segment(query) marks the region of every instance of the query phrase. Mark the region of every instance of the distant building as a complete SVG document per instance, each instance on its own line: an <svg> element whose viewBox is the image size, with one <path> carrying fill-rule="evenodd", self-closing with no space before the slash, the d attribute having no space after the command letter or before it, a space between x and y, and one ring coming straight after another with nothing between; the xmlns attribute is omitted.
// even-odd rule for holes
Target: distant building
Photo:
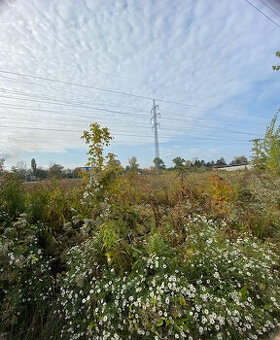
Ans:
<svg viewBox="0 0 280 340"><path fill-rule="evenodd" d="M78 169L80 171L84 171L88 172L95 167L91 166L81 166L83 167L79 167L75 168Z"/></svg>
<svg viewBox="0 0 280 340"><path fill-rule="evenodd" d="M231 171L248 170L253 169L253 165L247 164L236 164L234 165L228 165L218 166L214 166L214 170L220 170Z"/></svg>

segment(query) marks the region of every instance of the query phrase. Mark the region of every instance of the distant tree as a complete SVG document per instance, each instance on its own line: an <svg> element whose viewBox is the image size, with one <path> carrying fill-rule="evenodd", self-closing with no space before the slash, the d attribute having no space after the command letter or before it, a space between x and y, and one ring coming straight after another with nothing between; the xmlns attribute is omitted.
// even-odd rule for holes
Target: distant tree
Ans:
<svg viewBox="0 0 280 340"><path fill-rule="evenodd" d="M108 161L107 162L107 167L111 168L120 169L118 170L123 170L121 163L121 161L117 159L115 154L111 153L109 153L107 157Z"/></svg>
<svg viewBox="0 0 280 340"><path fill-rule="evenodd" d="M185 160L181 157L178 156L171 161L173 162L175 166L174 168L177 170L184 168L184 166Z"/></svg>
<svg viewBox="0 0 280 340"><path fill-rule="evenodd" d="M157 157L153 160L153 162L155 166L156 170L161 171L165 169L166 169L165 163L164 162L161 158Z"/></svg>
<svg viewBox="0 0 280 340"><path fill-rule="evenodd" d="M106 174L108 181L110 178L110 181L117 179L117 177L124 172L124 170L121 164L120 160L119 160L115 157L118 157L113 153L108 153L108 155L106 157L107 161L105 169Z"/></svg>
<svg viewBox="0 0 280 340"><path fill-rule="evenodd" d="M74 170L67 168L68 169L63 169L62 172L62 177L65 178L74 179L72 178L77 178L77 176Z"/></svg>
<svg viewBox="0 0 280 340"><path fill-rule="evenodd" d="M27 166L25 162L18 162L16 165L11 167L11 172L15 174L19 179L26 180L30 180L30 172L27 168Z"/></svg>
<svg viewBox="0 0 280 340"><path fill-rule="evenodd" d="M32 157L31 163L31 167L33 176L36 176L36 171L37 167L36 160L33 158Z"/></svg>
<svg viewBox="0 0 280 340"><path fill-rule="evenodd" d="M251 140L253 144L252 149L252 163L255 168L264 170L266 167L267 158L264 152L263 147L263 143L261 139L259 138Z"/></svg>
<svg viewBox="0 0 280 340"><path fill-rule="evenodd" d="M129 163L128 167L126 167L127 170L131 172L138 172L139 170L139 163L137 162L137 158L134 156L129 159Z"/></svg>
<svg viewBox="0 0 280 340"><path fill-rule="evenodd" d="M74 174L74 178L79 178L81 173L81 169L77 167L78 168L74 168L73 172Z"/></svg>
<svg viewBox="0 0 280 340"><path fill-rule="evenodd" d="M201 162L197 157L193 162L193 166L199 168L197 167L201 167Z"/></svg>
<svg viewBox="0 0 280 340"><path fill-rule="evenodd" d="M44 179L48 178L49 177L49 173L48 170L46 170L40 167L39 166L36 170L36 177L43 180Z"/></svg>
<svg viewBox="0 0 280 340"><path fill-rule="evenodd" d="M186 160L185 162L185 166L188 170L189 169L192 167L192 162L190 160Z"/></svg>
<svg viewBox="0 0 280 340"><path fill-rule="evenodd" d="M56 163L54 164L53 165L49 167L49 177L62 178L64 174L63 171L64 167L61 165Z"/></svg>
<svg viewBox="0 0 280 340"><path fill-rule="evenodd" d="M247 157L243 156L237 156L233 158L235 159L230 163L233 165L244 164L248 164L248 161Z"/></svg>
<svg viewBox="0 0 280 340"><path fill-rule="evenodd" d="M273 70L278 71L280 70L280 65L276 65L272 66ZM278 51L275 53L276 57L279 57L280 59L280 51Z"/></svg>
<svg viewBox="0 0 280 340"><path fill-rule="evenodd" d="M225 161L224 157L222 157L216 161L216 165L220 166L227 165L226 161Z"/></svg>

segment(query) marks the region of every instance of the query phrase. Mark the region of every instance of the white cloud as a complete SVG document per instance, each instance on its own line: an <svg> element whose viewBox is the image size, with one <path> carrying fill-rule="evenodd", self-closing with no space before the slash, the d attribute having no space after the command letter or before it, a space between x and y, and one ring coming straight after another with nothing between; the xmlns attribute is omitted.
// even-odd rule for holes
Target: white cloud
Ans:
<svg viewBox="0 0 280 340"><path fill-rule="evenodd" d="M0 8L1 27L0 36L0 70L15 72L144 95L150 97L159 97L206 107L225 108L232 111L238 110L245 113L224 113L193 109L159 102L162 115L161 126L161 142L183 137L186 132L190 137L211 136L218 127L226 123L230 125L245 121L251 130L257 131L253 112L249 108L245 93L253 93L260 82L271 81L272 93L279 93L279 82L273 78L271 66L275 61L273 55L279 47L279 29L258 12L243 1L172 1L168 0L139 2L115 0L101 1L88 0L80 1L46 0L15 0ZM151 101L129 97L77 87L4 74L0 74L0 87L7 91L0 91L0 123L3 127L11 125L83 131L90 122L97 120L111 128L118 144L145 145L153 141L149 120L150 116ZM31 151L62 152L70 148L83 148L83 142L79 140L80 132L62 132L0 128L0 152L18 155ZM125 112L123 114L86 109L82 106ZM261 107L263 98L266 104L269 99L268 89L264 89L264 95L258 97ZM227 133L228 139L245 137ZM55 100L63 101L63 105L54 104ZM15 108L1 107L12 105L19 106Z"/></svg>

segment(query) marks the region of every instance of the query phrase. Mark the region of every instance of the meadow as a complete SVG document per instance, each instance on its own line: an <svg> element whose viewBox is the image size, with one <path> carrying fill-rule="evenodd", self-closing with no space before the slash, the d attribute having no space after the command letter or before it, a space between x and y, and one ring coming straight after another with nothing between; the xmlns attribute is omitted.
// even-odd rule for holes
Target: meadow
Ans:
<svg viewBox="0 0 280 340"><path fill-rule="evenodd" d="M0 191L0 330L2 339L261 339L265 339L276 331L280 316L280 273L279 269L280 213L280 177L263 171L240 171L232 173L206 170L180 173L173 171L159 174L141 175L133 172L123 175L109 162L100 173L77 180L53 180L35 183L23 183L12 175L2 173Z"/></svg>

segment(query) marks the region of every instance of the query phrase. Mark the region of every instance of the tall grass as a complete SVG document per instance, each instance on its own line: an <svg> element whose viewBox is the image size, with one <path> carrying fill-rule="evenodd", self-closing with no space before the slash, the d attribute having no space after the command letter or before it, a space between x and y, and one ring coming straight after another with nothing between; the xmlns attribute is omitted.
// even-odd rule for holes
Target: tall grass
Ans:
<svg viewBox="0 0 280 340"><path fill-rule="evenodd" d="M251 171L229 172L193 172L180 177L174 172L168 172L157 175L144 175L130 174L113 176L111 169L98 179L70 181L52 181L25 184L10 176L0 179L0 328L1 336L8 339L79 339L169 339L173 338L202 339L256 339L265 337L275 329L280 316L279 242L280 238L280 179L270 174Z"/></svg>

